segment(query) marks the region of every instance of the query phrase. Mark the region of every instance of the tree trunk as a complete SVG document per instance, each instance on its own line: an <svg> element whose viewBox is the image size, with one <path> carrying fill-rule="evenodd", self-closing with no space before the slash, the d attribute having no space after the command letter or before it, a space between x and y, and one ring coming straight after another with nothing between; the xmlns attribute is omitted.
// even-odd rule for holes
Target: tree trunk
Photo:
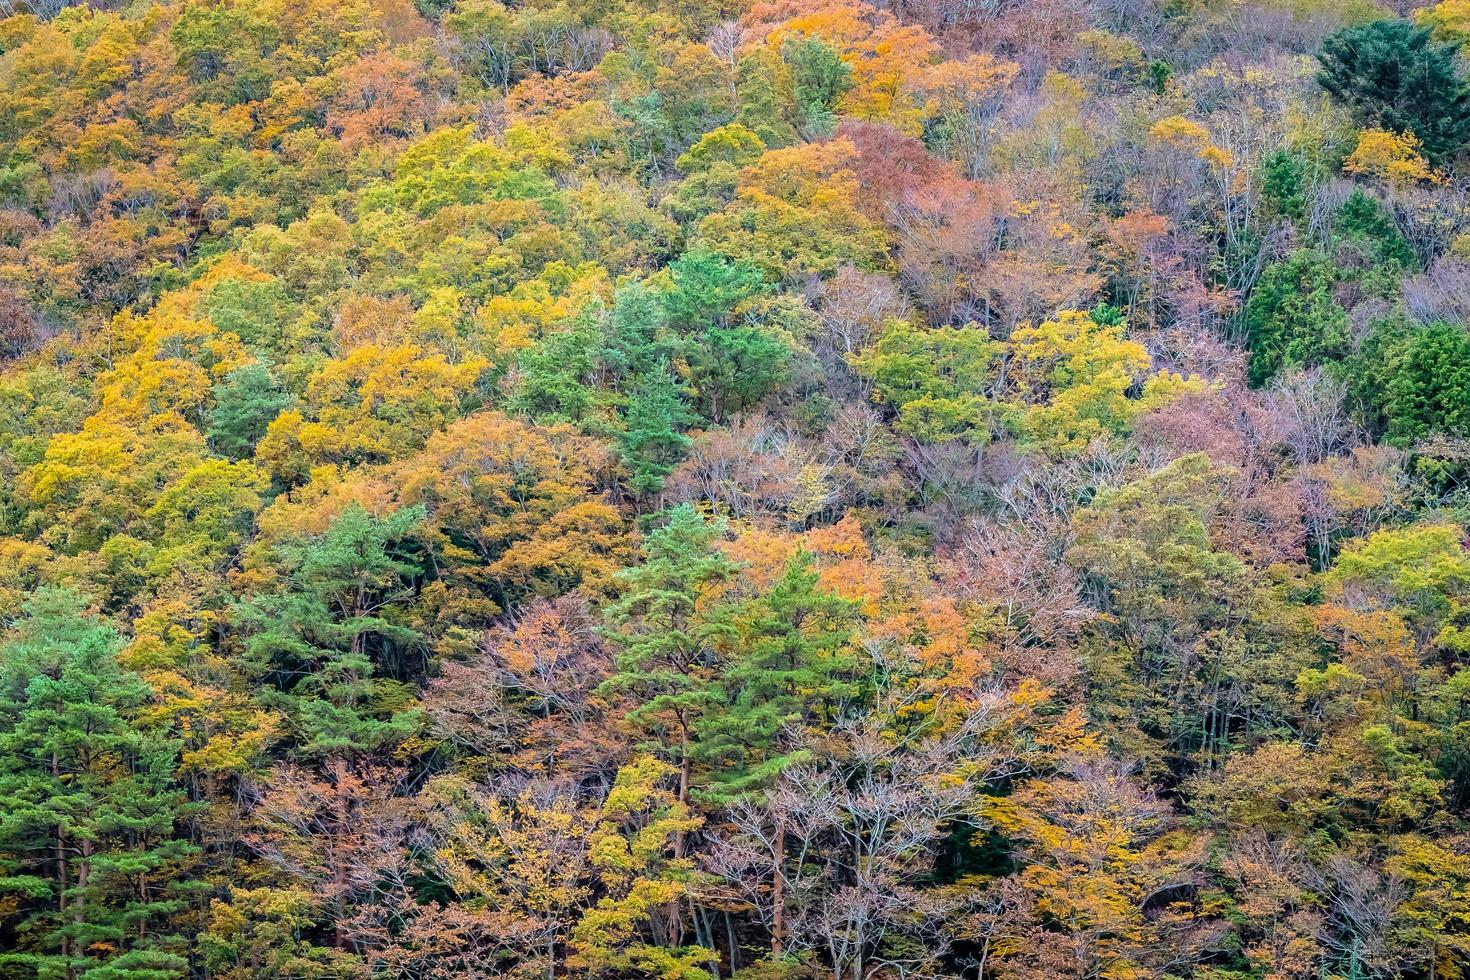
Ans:
<svg viewBox="0 0 1470 980"><path fill-rule="evenodd" d="M681 716L680 720L681 734L681 746L678 793L678 799L681 804L687 804L690 785L690 754L688 725ZM674 855L676 859L682 858L684 854L685 842L685 831L681 829L675 833L674 848Z"/></svg>
<svg viewBox="0 0 1470 980"><path fill-rule="evenodd" d="M334 798L335 808L332 832L337 839L330 844L332 872L336 909L333 925L333 944L336 949L346 950L349 945L344 924L347 907L348 885L347 870L343 862L344 856L338 846L343 838L349 831L350 802L346 785L347 779L347 765L345 761L339 763L334 775Z"/></svg>
<svg viewBox="0 0 1470 980"><path fill-rule="evenodd" d="M68 887L68 869L66 857L66 843L63 829L59 824L56 828L54 853L56 868L58 911L64 916L67 910L66 892ZM60 779L60 767L58 754L53 750L50 764L52 779L59 783ZM63 935L59 951L62 956L69 958L71 947L70 940ZM68 965L68 977L73 972Z"/></svg>
<svg viewBox="0 0 1470 980"><path fill-rule="evenodd" d="M94 852L94 845L91 840L83 838L80 842L78 867L77 872L77 886L80 893L77 900L72 907L72 921L79 927L84 924L86 902L84 890L88 885L90 880L90 858ZM68 965L68 975L72 974L72 968Z"/></svg>
<svg viewBox="0 0 1470 980"><path fill-rule="evenodd" d="M786 814L778 816L774 849L774 866L772 882L772 893L773 913L771 939L771 953L773 958L782 957L784 949L784 858L786 827Z"/></svg>
<svg viewBox="0 0 1470 980"><path fill-rule="evenodd" d="M729 971L732 976L738 968L737 942L732 918L729 912L725 910L724 915L729 951Z"/></svg>

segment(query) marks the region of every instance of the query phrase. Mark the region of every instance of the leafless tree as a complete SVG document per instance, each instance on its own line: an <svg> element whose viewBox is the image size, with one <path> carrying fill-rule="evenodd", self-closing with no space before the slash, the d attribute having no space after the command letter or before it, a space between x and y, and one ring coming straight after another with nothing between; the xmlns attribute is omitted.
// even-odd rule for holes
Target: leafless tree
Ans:
<svg viewBox="0 0 1470 980"><path fill-rule="evenodd" d="M909 310L909 302L896 282L890 277L845 266L829 279L818 282L814 287L816 308L825 332L824 340L839 356L855 353L876 339L885 321L905 316Z"/></svg>
<svg viewBox="0 0 1470 980"><path fill-rule="evenodd" d="M773 936L773 947L791 953L822 951L835 980L865 980L882 971L904 976L929 975L949 947L961 897L916 888L932 871L936 849L957 823L977 820L974 806L977 790L1025 769L1012 744L990 737L1019 710L1004 688L978 690L962 723L950 732L894 738L882 719L892 717L898 702L864 718L840 724L823 742L816 761L788 770L762 798L732 806L724 830L712 836L704 866L744 901ZM895 693L900 702L917 695Z"/></svg>
<svg viewBox="0 0 1470 980"><path fill-rule="evenodd" d="M1280 421L1280 434L1299 464L1311 465L1349 449L1360 439L1360 431L1347 410L1345 383L1318 367L1279 374L1273 381L1266 397L1267 404Z"/></svg>
<svg viewBox="0 0 1470 980"><path fill-rule="evenodd" d="M1403 949L1393 931L1393 913L1409 894L1404 882L1339 853L1319 865L1308 864L1306 868L1307 881L1322 898L1323 919L1317 935L1318 941L1347 967L1349 976L1400 977L1410 951Z"/></svg>
<svg viewBox="0 0 1470 980"><path fill-rule="evenodd" d="M1434 262L1426 272L1403 281L1403 293L1406 309L1419 321L1427 324L1438 321L1463 323L1470 322L1470 261L1454 256L1443 256Z"/></svg>

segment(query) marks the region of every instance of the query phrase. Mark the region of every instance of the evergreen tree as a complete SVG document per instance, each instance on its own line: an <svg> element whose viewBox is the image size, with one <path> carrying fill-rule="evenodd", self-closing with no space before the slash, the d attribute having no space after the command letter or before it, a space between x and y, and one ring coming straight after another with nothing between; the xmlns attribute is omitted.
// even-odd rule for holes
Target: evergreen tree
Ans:
<svg viewBox="0 0 1470 980"><path fill-rule="evenodd" d="M1245 315L1251 354L1247 377L1252 385L1262 385L1286 366L1317 364L1343 356L1348 350L1348 318L1333 296L1339 269L1325 256L1315 250L1299 249L1282 262L1267 267L1246 305Z"/></svg>
<svg viewBox="0 0 1470 980"><path fill-rule="evenodd" d="M1385 413L1388 418L1388 440L1405 446L1435 432L1463 435L1470 432L1470 334L1460 325L1438 323L1414 332L1395 353L1387 365L1377 368L1385 375Z"/></svg>
<svg viewBox="0 0 1470 980"><path fill-rule="evenodd" d="M681 331L697 335L703 331L723 323L727 314L742 301L767 290L761 271L752 264L742 261L731 262L711 251L697 250L686 253L668 267L668 271L673 287L665 298L665 308L670 321Z"/></svg>
<svg viewBox="0 0 1470 980"><path fill-rule="evenodd" d="M420 634L386 615L392 606L410 598L421 567L409 558L408 540L425 515L422 507L406 508L379 519L354 504L322 535L288 542L276 549L283 587L236 606L236 621L246 632L245 662L257 678L271 687L260 700L285 712L294 727L299 750L317 757L375 751L402 739L413 730L414 718L404 707L412 700L406 682L421 673L417 662Z"/></svg>
<svg viewBox="0 0 1470 980"><path fill-rule="evenodd" d="M710 611L711 636L722 658L709 683L709 695L702 715L695 720L693 754L711 770L709 786L699 794L716 806L756 797L787 769L813 758L803 731L808 724L827 732L844 704L861 693L853 672L854 660L845 648L856 623L857 605L819 589L811 555L803 550L790 559L781 578L768 592ZM784 893L787 820L784 812L777 815L772 846L775 855L769 891L773 905L772 952L779 956L784 944Z"/></svg>
<svg viewBox="0 0 1470 980"><path fill-rule="evenodd" d="M1390 131L1413 133L1421 141L1431 162L1442 162L1457 153L1470 139L1470 88L1459 76L1454 45L1432 43L1430 30L1396 17L1345 27L1327 38L1318 57L1321 64L1317 79L1328 92L1355 111L1366 122Z"/></svg>
<svg viewBox="0 0 1470 980"><path fill-rule="evenodd" d="M716 422L754 407L769 393L785 381L792 356L791 348L778 337L757 327L740 325L713 329L706 332L692 345L688 357L691 380L707 417Z"/></svg>
<svg viewBox="0 0 1470 980"><path fill-rule="evenodd" d="M1283 149L1275 152L1266 158L1262 167L1262 189L1264 201L1276 213L1295 222L1305 218L1306 196L1313 175L1308 160L1302 156Z"/></svg>
<svg viewBox="0 0 1470 980"><path fill-rule="evenodd" d="M76 593L50 588L36 592L0 654L0 889L14 905L0 904L0 973L15 967L21 976L137 980L160 980L186 973L186 941L171 930L171 919L186 906L183 866L197 850L178 831L191 808L175 781L180 743L145 732L137 719L152 695L146 683L117 664L120 640L115 631L88 615Z"/></svg>
<svg viewBox="0 0 1470 980"><path fill-rule="evenodd" d="M1370 264L1370 274L1385 281L1385 291L1396 289L1399 276L1403 270L1414 266L1415 258L1411 247L1395 225L1391 216L1381 201L1361 188L1355 188L1333 217L1332 231L1345 245L1352 246L1364 253Z"/></svg>
<svg viewBox="0 0 1470 980"><path fill-rule="evenodd" d="M230 373L216 392L215 404L208 417L208 440L219 455L238 460L251 456L257 443L263 438L270 424L294 400L280 386L267 367L258 363L239 368Z"/></svg>
<svg viewBox="0 0 1470 980"><path fill-rule="evenodd" d="M592 367L590 351L594 341L590 325L582 321L569 330L547 336L539 343L523 351L517 361L519 372L518 384L507 405L511 411L528 415L539 423L550 424L581 420L592 406L593 394L585 382Z"/></svg>
<svg viewBox="0 0 1470 980"><path fill-rule="evenodd" d="M681 396L677 380L665 365L640 379L625 408L625 428L619 437L620 456L630 475L629 486L639 495L652 495L661 492L668 476L683 458L691 440L681 429L695 418L688 410Z"/></svg>
<svg viewBox="0 0 1470 980"><path fill-rule="evenodd" d="M724 802L768 785L782 770L809 757L798 730L807 723L830 723L843 702L861 693L853 675L854 661L845 648L857 619L856 604L820 589L811 554L801 551L788 562L783 575L768 592L721 608L710 617L723 661L712 681L710 706L695 727L697 757L713 769L710 797Z"/></svg>
<svg viewBox="0 0 1470 980"><path fill-rule="evenodd" d="M700 611L700 603L714 587L734 575L735 564L714 546L726 530L724 521L707 521L687 503L671 511L667 525L648 534L643 547L644 563L620 573L621 596L606 609L607 635L617 648L614 674L601 688L603 693L627 692L637 701L626 717L651 739L651 746L680 769L679 801L687 800L690 784L693 732L710 699L710 645L717 630Z"/></svg>
<svg viewBox="0 0 1470 980"><path fill-rule="evenodd" d="M616 290L612 307L604 321L604 329L594 351L595 367L606 376L621 379L652 370L671 356L675 345L672 339L661 338L659 333L666 319L662 297L645 283L634 281Z"/></svg>

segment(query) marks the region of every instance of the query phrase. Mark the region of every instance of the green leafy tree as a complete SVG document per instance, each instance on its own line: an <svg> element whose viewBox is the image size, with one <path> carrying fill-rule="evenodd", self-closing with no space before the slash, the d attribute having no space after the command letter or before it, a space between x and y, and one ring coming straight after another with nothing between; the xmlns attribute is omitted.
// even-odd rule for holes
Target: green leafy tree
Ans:
<svg viewBox="0 0 1470 980"><path fill-rule="evenodd" d="M677 169L684 174L702 173L721 166L735 168L751 164L760 158L766 147L751 129L739 123L731 123L708 132L692 145L676 162Z"/></svg>
<svg viewBox="0 0 1470 980"><path fill-rule="evenodd" d="M1419 138L1431 162L1442 162L1459 151L1470 138L1470 90L1459 74L1455 45L1432 42L1430 29L1394 17L1346 27L1326 38L1318 56L1321 66L1317 78L1324 88L1369 123L1385 129L1412 133Z"/></svg>
<svg viewBox="0 0 1470 980"><path fill-rule="evenodd" d="M1246 305L1245 316L1251 354L1247 378L1252 385L1261 385L1285 367L1318 364L1348 354L1348 317L1333 295L1340 271L1324 254L1312 249L1298 249L1285 260L1266 269Z"/></svg>
<svg viewBox="0 0 1470 980"><path fill-rule="evenodd" d="M989 411L987 395L997 379L996 362L1004 347L979 327L923 328L902 320L891 321L876 344L849 358L858 372L871 379L876 396L898 412L897 430L927 443L959 438L983 439L988 435Z"/></svg>
<svg viewBox="0 0 1470 980"><path fill-rule="evenodd" d="M737 121L756 134L766 147L782 147L795 142L797 138L795 128L787 117L791 86L790 69L771 48L765 48L740 59L737 65Z"/></svg>
<svg viewBox="0 0 1470 980"><path fill-rule="evenodd" d="M179 826L193 809L175 779L181 743L146 732L138 723L152 693L142 679L118 666L118 633L86 613L83 601L73 592L51 588L36 592L0 652L0 895L0 929L10 936L8 950L0 954L0 973L41 978L84 977L112 980L160 980L187 974L187 941L174 930L173 918L188 906L187 863L197 851Z"/></svg>
<svg viewBox="0 0 1470 980"><path fill-rule="evenodd" d="M246 344L259 350L274 351L280 349L285 333L299 311L282 282L274 279L259 281L225 278L213 286L199 301L199 312L222 331L236 334Z"/></svg>
<svg viewBox="0 0 1470 980"><path fill-rule="evenodd" d="M1230 740L1243 734L1231 724L1227 705L1251 698L1256 714L1254 722L1264 728L1286 711L1280 689L1301 667L1264 640L1273 631L1255 622L1262 603L1241 560L1212 546L1208 529L1222 492L1224 473L1201 454L1183 456L1147 477L1099 495L1074 515L1077 539L1068 559L1083 576L1081 586L1091 605L1106 614L1088 627L1089 669L1093 684L1089 709L1102 727L1116 726L1113 736L1132 754L1143 759L1158 754L1178 767L1189 757L1206 758L1228 749Z"/></svg>
<svg viewBox="0 0 1470 980"><path fill-rule="evenodd" d="M835 126L834 108L843 95L852 88L851 67L843 62L838 51L818 38L790 38L783 46L781 53L790 70L798 127L809 139L830 135Z"/></svg>

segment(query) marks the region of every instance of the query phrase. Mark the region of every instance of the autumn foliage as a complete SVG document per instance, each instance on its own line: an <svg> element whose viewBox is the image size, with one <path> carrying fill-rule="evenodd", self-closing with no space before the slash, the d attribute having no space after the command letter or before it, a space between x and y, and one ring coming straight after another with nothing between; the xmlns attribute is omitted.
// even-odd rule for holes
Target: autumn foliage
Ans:
<svg viewBox="0 0 1470 980"><path fill-rule="evenodd" d="M601 980L1455 980L1470 973L1470 3L1297 0L902 0L143 0L133 3L16 0L0 20L0 978L23 980L582 978Z"/></svg>

